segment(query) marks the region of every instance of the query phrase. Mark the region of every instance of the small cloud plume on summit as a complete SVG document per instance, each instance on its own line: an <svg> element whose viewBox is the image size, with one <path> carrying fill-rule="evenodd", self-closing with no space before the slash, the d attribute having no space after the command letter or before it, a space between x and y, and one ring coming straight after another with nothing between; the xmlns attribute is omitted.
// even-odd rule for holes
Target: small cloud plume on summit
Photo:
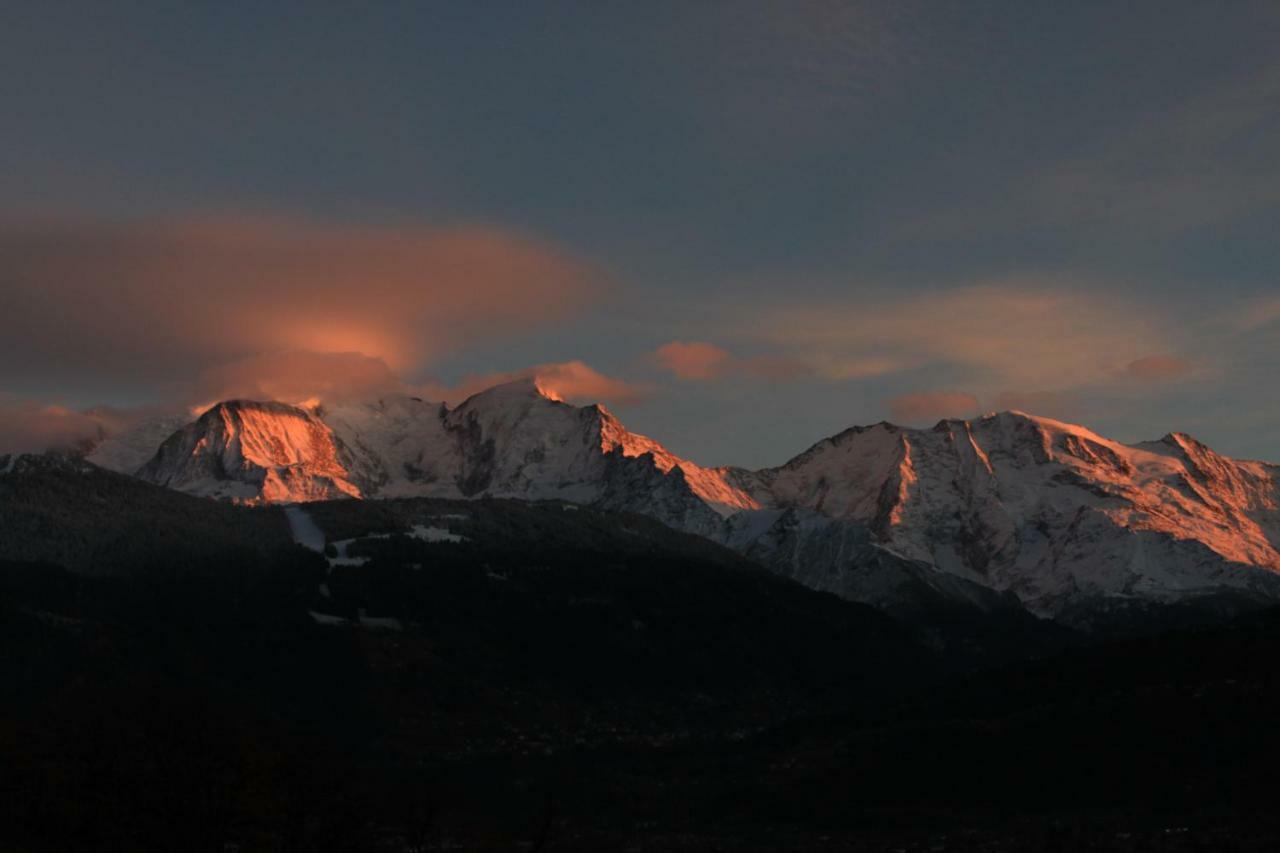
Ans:
<svg viewBox="0 0 1280 853"><path fill-rule="evenodd" d="M641 402L648 394L649 390L646 386L603 374L582 361L575 360L567 362L542 364L516 371L491 373L467 376L454 386L430 382L417 387L414 392L425 398L455 404L474 394L499 384L529 378L537 380L540 387L563 400L571 402L604 402L623 405Z"/></svg>

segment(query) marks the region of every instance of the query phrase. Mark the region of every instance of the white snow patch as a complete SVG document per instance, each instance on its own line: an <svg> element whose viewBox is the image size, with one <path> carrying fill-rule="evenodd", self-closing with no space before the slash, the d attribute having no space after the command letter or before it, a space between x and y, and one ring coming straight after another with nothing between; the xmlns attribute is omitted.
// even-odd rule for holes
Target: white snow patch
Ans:
<svg viewBox="0 0 1280 853"><path fill-rule="evenodd" d="M465 537L451 532L445 528L419 525L415 525L409 535L413 538L430 542L447 542L458 543L469 540Z"/></svg>
<svg viewBox="0 0 1280 853"><path fill-rule="evenodd" d="M368 616L366 610L362 608L358 610L358 620L361 626L367 628L375 630L386 630L399 631L403 630L403 625L398 619L391 617L372 617Z"/></svg>
<svg viewBox="0 0 1280 853"><path fill-rule="evenodd" d="M330 568L341 566L361 566L369 562L370 558L361 556L357 557L348 556L348 548L356 539L338 540L333 543L337 556L335 557L327 558ZM388 538L385 536L370 536L361 538Z"/></svg>
<svg viewBox="0 0 1280 853"><path fill-rule="evenodd" d="M295 543L319 553L323 553L325 545L325 538L324 534L309 515L300 507L296 505L285 506L285 512Z"/></svg>

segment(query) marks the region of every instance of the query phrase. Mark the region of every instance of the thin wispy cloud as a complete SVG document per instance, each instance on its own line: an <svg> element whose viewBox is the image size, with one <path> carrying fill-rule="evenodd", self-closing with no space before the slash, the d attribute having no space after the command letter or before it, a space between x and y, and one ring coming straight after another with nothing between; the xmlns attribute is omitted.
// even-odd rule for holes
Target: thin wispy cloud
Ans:
<svg viewBox="0 0 1280 853"><path fill-rule="evenodd" d="M682 381L716 379L735 376L774 380L793 379L818 373L819 367L803 359L780 354L763 353L746 356L735 355L723 347L704 341L671 341L659 347L652 355L653 361L663 370Z"/></svg>
<svg viewBox="0 0 1280 853"><path fill-rule="evenodd" d="M773 345L805 354L819 364L880 366L882 371L867 369L869 375L916 370L940 364L964 370L975 379L996 385L1068 387L1092 381L1147 355L1167 350L1167 319L1156 312L1078 282L1049 280L1031 276L901 296L881 292L867 298L817 305L768 307L760 313L763 320L753 325Z"/></svg>

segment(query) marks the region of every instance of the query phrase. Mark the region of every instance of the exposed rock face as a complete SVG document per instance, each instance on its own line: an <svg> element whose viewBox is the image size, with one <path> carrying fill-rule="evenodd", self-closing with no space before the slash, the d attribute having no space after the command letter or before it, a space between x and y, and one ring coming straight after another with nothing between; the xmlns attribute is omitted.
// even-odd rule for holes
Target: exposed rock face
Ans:
<svg viewBox="0 0 1280 853"><path fill-rule="evenodd" d="M453 409L409 397L391 397L372 402L306 409L279 403L230 402L219 404L169 438L138 474L143 479L195 494L255 502L289 502L345 497L504 497L565 500L643 512L678 528L716 536L724 515L757 505L743 490L729 484L728 472L703 468L673 455L651 439L630 432L602 406L575 407L546 394L533 380L521 380L479 393Z"/></svg>
<svg viewBox="0 0 1280 853"><path fill-rule="evenodd" d="M217 404L164 442L154 457L138 471L139 478L193 494L249 502L282 502L362 496L359 488L351 481L344 461L345 449L329 427L312 413L283 403L234 401Z"/></svg>
<svg viewBox="0 0 1280 853"><path fill-rule="evenodd" d="M703 468L628 430L603 406L569 406L528 379L484 390L452 409L406 396L309 410L278 403L221 403L169 438L138 476L186 492L245 501L299 501L340 497L498 497L556 499L644 513L674 527L721 541L810 586L876 604L942 596L984 608L1015 598L1037 614L1053 616L1090 602L1168 602L1223 593L1255 599L1280 598L1280 468L1225 458L1185 434L1127 447L1081 427L1010 411L969 421L947 420L928 430L906 429L885 423L845 430L776 468L755 471Z"/></svg>
<svg viewBox="0 0 1280 853"><path fill-rule="evenodd" d="M995 590L1013 592L1034 611L1052 615L1073 602L1088 598L1140 598L1164 602L1229 588L1248 595L1275 596L1280 568L1280 469L1260 463L1230 460L1181 434L1134 446L1121 445L1080 427L1009 411L971 421L945 421L930 430L908 430L886 424L850 430L822 442L781 467L745 475L744 484L762 506L808 509L826 518L866 527L874 543L902 557ZM784 535L779 546L783 554L793 547ZM843 578L826 587L839 592ZM817 563L848 562L837 556Z"/></svg>

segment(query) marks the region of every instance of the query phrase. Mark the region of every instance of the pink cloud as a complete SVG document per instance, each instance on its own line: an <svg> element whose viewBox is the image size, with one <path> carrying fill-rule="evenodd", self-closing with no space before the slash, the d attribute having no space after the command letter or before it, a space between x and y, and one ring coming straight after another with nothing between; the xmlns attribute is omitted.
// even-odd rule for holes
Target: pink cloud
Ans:
<svg viewBox="0 0 1280 853"><path fill-rule="evenodd" d="M659 347L654 354L658 364L681 380L704 380L714 378L722 374L731 364L731 356L728 351L711 343L695 341L691 342L672 341Z"/></svg>
<svg viewBox="0 0 1280 853"><path fill-rule="evenodd" d="M781 355L766 354L747 357L737 357L722 347L703 341L672 341L660 347L652 354L658 365L681 380L707 380L734 374L770 379L786 379L815 373L813 366L803 360Z"/></svg>
<svg viewBox="0 0 1280 853"><path fill-rule="evenodd" d="M406 386L383 360L358 353L325 353L295 351L255 356L210 368L201 373L192 389L183 392L187 402L204 403L237 398L294 402L316 399L328 402L351 399L365 399L405 391Z"/></svg>
<svg viewBox="0 0 1280 853"><path fill-rule="evenodd" d="M814 366L801 359L778 355L760 355L734 361L734 367L737 371L750 376L768 379L788 379L811 375L816 372Z"/></svg>
<svg viewBox="0 0 1280 853"><path fill-rule="evenodd" d="M899 396L887 401L893 421L906 424L932 423L943 419L954 418L970 418L979 412L980 406L978 399L971 394L943 391L935 391Z"/></svg>
<svg viewBox="0 0 1280 853"><path fill-rule="evenodd" d="M1171 355L1159 354L1144 357L1130 362L1124 369L1124 373L1128 376L1139 379L1157 381L1173 380L1189 374L1194 366L1186 360Z"/></svg>
<svg viewBox="0 0 1280 853"><path fill-rule="evenodd" d="M93 416L57 405L52 405L26 400L3 398L0 402L0 454L33 452L37 453L52 449L72 449L86 441L101 437L103 430L102 424Z"/></svg>
<svg viewBox="0 0 1280 853"><path fill-rule="evenodd" d="M964 372L966 383L980 383L982 387L1070 387L1112 378L1116 364L1126 364L1167 346L1168 323L1159 312L1079 282L1042 276L1018 277L903 296L889 292L826 305L788 302L759 315L732 319L736 325L758 328L757 340L802 353L825 377L857 379L940 365Z"/></svg>
<svg viewBox="0 0 1280 853"><path fill-rule="evenodd" d="M645 386L603 374L581 361L542 364L516 371L491 373L464 377L455 387L432 382L423 384L416 389L416 393L429 399L455 404L474 394L498 384L526 378L535 378L542 388L564 400L572 402L605 402L622 405L639 402L647 396L648 390Z"/></svg>
<svg viewBox="0 0 1280 853"><path fill-rule="evenodd" d="M274 352L363 353L402 371L456 347L561 321L598 295L602 286L599 272L552 245L518 234L490 227L374 226L327 224L296 220L231 217L133 223L0 221L0 268L5 270L4 294L0 294L0 377L41 378L52 384L111 381L149 388L162 381L185 380L214 365Z"/></svg>
<svg viewBox="0 0 1280 853"><path fill-rule="evenodd" d="M524 378L535 378L543 389L569 401L601 401L623 404L638 402L647 392L642 386L601 373L581 360L541 364L514 371L503 371L465 376L455 387L432 381L416 384L405 382L383 360L356 353L286 352L243 359L204 371L186 399L197 403L236 398L275 400L290 402L313 401L328 402L376 398L380 395L402 393L453 404L492 386Z"/></svg>

